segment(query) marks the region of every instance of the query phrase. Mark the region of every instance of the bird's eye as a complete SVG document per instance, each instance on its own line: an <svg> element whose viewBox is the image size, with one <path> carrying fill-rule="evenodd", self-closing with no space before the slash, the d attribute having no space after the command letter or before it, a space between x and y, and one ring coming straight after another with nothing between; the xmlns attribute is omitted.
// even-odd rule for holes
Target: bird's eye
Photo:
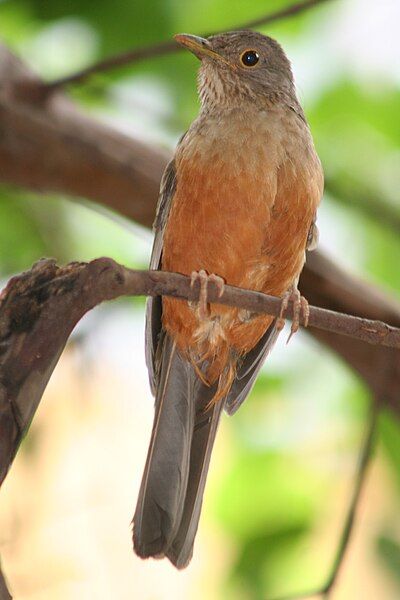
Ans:
<svg viewBox="0 0 400 600"><path fill-rule="evenodd" d="M241 55L241 61L244 66L249 67L254 67L259 61L259 54L254 50L245 50Z"/></svg>

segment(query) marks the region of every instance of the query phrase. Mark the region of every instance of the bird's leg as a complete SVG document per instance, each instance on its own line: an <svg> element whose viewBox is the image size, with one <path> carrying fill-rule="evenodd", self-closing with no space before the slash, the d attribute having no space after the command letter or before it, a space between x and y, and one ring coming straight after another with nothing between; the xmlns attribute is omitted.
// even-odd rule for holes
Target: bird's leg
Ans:
<svg viewBox="0 0 400 600"><path fill-rule="evenodd" d="M210 314L208 302L208 285L210 281L214 282L218 290L218 297L221 297L224 291L225 284L222 278L214 274L208 275L206 271L202 269L199 271L193 271L191 274L191 281L190 286L192 289L198 279L200 282L200 291L198 303L199 319L206 319Z"/></svg>
<svg viewBox="0 0 400 600"><path fill-rule="evenodd" d="M285 320L285 316L290 300L293 304L293 316L290 335L287 340L287 344L293 335L298 331L300 323L300 316L304 327L308 327L309 315L309 305L305 297L301 296L296 284L294 284L288 291L283 294L282 298L280 314L277 323L277 327L280 331L284 326Z"/></svg>

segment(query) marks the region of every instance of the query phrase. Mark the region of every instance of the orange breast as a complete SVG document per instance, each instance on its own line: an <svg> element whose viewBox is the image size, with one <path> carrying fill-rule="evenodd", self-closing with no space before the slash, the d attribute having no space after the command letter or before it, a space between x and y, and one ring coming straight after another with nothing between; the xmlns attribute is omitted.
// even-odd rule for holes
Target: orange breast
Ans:
<svg viewBox="0 0 400 600"><path fill-rule="evenodd" d="M309 180L301 169L289 159L278 166L279 155L270 153L266 143L250 150L244 145L234 145L229 156L218 146L208 148L209 155L200 152L193 143L189 151L182 150L176 157L177 173L177 186L164 236L162 269L188 274L202 269L220 276L229 284L279 295L286 291L298 276L303 266L306 240L319 198L305 182ZM248 321L239 309L213 305L208 322L199 322L195 311L184 301L163 298L163 325L174 338L181 350L200 359L207 358L214 366L211 379L215 379L225 367L232 350L238 356L250 350L258 341L272 321L270 316L261 316Z"/></svg>
<svg viewBox="0 0 400 600"><path fill-rule="evenodd" d="M246 280L248 272L261 256L270 217L270 199L261 176L251 178L248 173L235 172L225 163L199 164L181 161L177 170L177 187L164 237L163 268L189 274L194 270L204 269L224 277L227 282L233 285L241 285Z"/></svg>

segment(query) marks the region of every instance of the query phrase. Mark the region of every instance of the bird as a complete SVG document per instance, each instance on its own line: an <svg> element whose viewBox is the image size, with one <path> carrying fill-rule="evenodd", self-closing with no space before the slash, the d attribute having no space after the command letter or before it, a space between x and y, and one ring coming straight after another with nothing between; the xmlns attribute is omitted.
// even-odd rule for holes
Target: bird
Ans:
<svg viewBox="0 0 400 600"><path fill-rule="evenodd" d="M133 521L133 547L139 558L167 558L178 569L185 568L191 560L211 455L222 411L233 414L247 397L262 365L282 328L288 303L293 300L292 334L298 329L300 319L308 320L308 304L298 291L298 280L305 261L306 251L314 248L318 239L316 217L323 190L323 173L306 118L297 97L290 61L277 41L256 31L244 30L223 33L204 38L188 34L176 34L175 40L200 60L198 87L200 102L199 114L182 137L163 175L154 227L155 236L149 269L177 272L191 277L191 285L200 288L198 302L192 302L170 297L153 297L148 300L146 315L146 359L151 387L155 400L155 412L151 438ZM226 284L262 292L282 298L281 316L277 318L207 301L208 285L215 285L221 296Z"/></svg>

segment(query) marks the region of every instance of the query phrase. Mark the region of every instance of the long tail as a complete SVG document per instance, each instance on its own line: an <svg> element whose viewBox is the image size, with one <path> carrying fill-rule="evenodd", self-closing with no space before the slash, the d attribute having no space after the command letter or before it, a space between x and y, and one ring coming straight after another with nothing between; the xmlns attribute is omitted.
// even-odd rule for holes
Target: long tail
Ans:
<svg viewBox="0 0 400 600"><path fill-rule="evenodd" d="M180 355L173 342L166 336L163 343L161 371L157 388L155 415L151 439L134 518L133 540L135 552L143 558L167 556L176 567L183 568L190 562L201 509L203 493L212 449L224 402L209 403L215 392L215 386L208 387L200 381L192 365Z"/></svg>

